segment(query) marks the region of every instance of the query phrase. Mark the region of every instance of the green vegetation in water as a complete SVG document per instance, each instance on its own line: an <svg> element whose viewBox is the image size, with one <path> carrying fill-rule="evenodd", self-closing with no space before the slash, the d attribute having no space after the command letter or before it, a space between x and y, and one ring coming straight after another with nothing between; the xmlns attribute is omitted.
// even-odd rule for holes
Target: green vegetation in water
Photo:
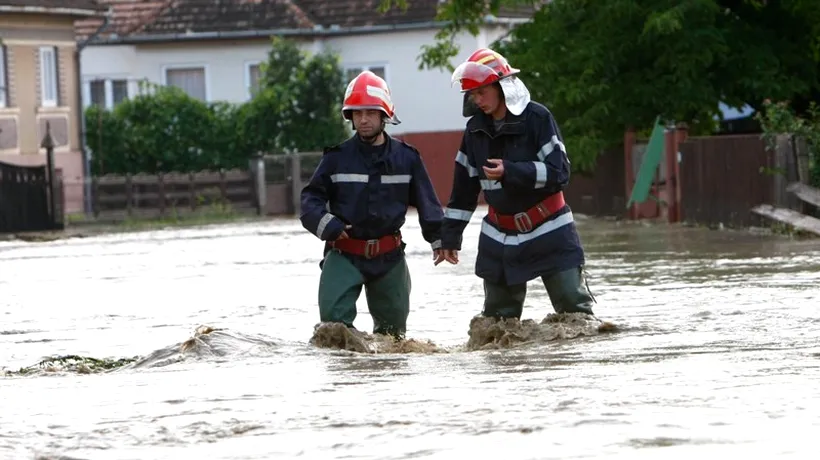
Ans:
<svg viewBox="0 0 820 460"><path fill-rule="evenodd" d="M59 372L85 374L91 374L104 372L120 368L137 361L140 357L113 359L102 359L73 355L65 355L50 357L45 359L36 364L13 371L7 370L4 372L6 376L24 376L38 374L46 372L52 373Z"/></svg>
<svg viewBox="0 0 820 460"><path fill-rule="evenodd" d="M810 239L817 238L817 236L810 232L798 229L791 225L779 222L773 222L770 227L771 234L782 236L794 239Z"/></svg>

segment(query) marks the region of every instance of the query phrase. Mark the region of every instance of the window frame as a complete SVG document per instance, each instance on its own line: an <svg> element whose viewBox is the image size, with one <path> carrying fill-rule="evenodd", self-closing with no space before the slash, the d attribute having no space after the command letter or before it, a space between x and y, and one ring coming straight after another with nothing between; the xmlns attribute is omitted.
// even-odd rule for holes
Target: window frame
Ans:
<svg viewBox="0 0 820 460"><path fill-rule="evenodd" d="M263 61L259 60L252 60L244 62L244 73L245 91L246 99L251 100L253 96L251 89L251 68L255 66L260 66ZM261 79L261 72L260 75Z"/></svg>
<svg viewBox="0 0 820 460"><path fill-rule="evenodd" d="M126 90L126 100L133 98L135 94L132 90L132 81L135 81L132 77L123 75L111 76L103 76L95 75L89 76L83 78L83 107L86 108L94 105L93 97L94 93L92 89L95 83L102 83L103 89L102 95L103 99L100 107L107 110L112 110L117 104L114 100L114 82L124 82Z"/></svg>
<svg viewBox="0 0 820 460"><path fill-rule="evenodd" d="M59 85L59 74L58 51L57 46L39 46L39 53L40 103L40 107L45 108L51 108L58 107L60 102ZM51 89L47 87L46 74L47 69L45 65L46 61L45 57L51 53L51 61L52 67L49 69L52 73ZM53 99L47 98L47 92L49 89L53 91Z"/></svg>
<svg viewBox="0 0 820 460"><path fill-rule="evenodd" d="M161 80L162 86L168 86L168 71L177 70L202 70L204 74L205 103L211 103L211 96L210 73L208 64L199 62L192 62L188 63L172 64L161 65Z"/></svg>
<svg viewBox="0 0 820 460"><path fill-rule="evenodd" d="M376 62L362 63L352 63L343 65L343 70L346 76L350 70L356 70L359 72L366 70L371 70L374 68L384 68L384 79L388 86L392 89L390 81L390 74L389 65L387 62L383 62L375 61ZM350 80L349 80L345 82L346 86Z"/></svg>
<svg viewBox="0 0 820 460"><path fill-rule="evenodd" d="M8 85L9 80L7 71L8 67L7 49L6 45L0 43L0 109L7 108L9 107L10 92Z"/></svg>

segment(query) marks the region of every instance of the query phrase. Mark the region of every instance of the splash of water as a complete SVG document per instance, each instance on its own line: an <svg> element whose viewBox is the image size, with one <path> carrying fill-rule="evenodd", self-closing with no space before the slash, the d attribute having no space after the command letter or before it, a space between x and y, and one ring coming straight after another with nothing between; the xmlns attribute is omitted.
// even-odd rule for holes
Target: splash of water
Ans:
<svg viewBox="0 0 820 460"><path fill-rule="evenodd" d="M315 326L313 335L309 343L317 347L343 350L361 353L439 353L447 351L430 341L422 341L414 339L398 340L390 336L378 334L369 334L359 330L351 329L340 323L320 323Z"/></svg>
<svg viewBox="0 0 820 460"><path fill-rule="evenodd" d="M197 328L192 337L180 343L157 350L133 363L123 368L148 368L161 367L193 359L203 359L239 355L263 355L272 351L277 346L274 342L259 336L249 335L214 327L201 325Z"/></svg>
<svg viewBox="0 0 820 460"><path fill-rule="evenodd" d="M526 345L533 345L563 339L570 339L582 336L594 336L606 332L613 332L617 329L614 324L601 321L593 316L581 313L550 313L539 323L531 319L519 320L514 318L498 319L489 317L477 316L471 320L469 328L469 339L465 347L469 351L489 349L511 348Z"/></svg>
<svg viewBox="0 0 820 460"><path fill-rule="evenodd" d="M445 349L428 340L409 339L399 340L387 335L371 334L346 327L340 323L318 323L309 344L319 348L343 350L357 353L374 354L404 354L413 353L426 354L508 348L539 344L556 340L596 335L617 330L613 323L603 322L592 316L578 313L566 314L550 314L539 323L533 320L499 319L477 316L470 321L469 338L465 345L456 349ZM185 341L159 349L143 357L112 359L102 359L73 355L49 357L34 365L22 368L17 371L5 371L7 376L28 376L49 373L70 373L89 374L133 369L161 367L192 360L231 356L247 356L268 354L276 349L276 343L263 337L239 333L205 325L197 327L193 335Z"/></svg>
<svg viewBox="0 0 820 460"><path fill-rule="evenodd" d="M414 339L398 340L388 336L377 334L369 334L346 326L340 323L317 323L309 343L319 348L335 349L361 353L440 353L456 351L472 351L488 349L510 348L527 345L532 345L562 339L570 339L582 336L592 336L617 330L614 324L601 321L593 316L579 313L569 314L549 314L539 324L533 320L506 319L502 320L480 316L474 317L470 322L468 343L456 350L447 350L429 341L422 341Z"/></svg>

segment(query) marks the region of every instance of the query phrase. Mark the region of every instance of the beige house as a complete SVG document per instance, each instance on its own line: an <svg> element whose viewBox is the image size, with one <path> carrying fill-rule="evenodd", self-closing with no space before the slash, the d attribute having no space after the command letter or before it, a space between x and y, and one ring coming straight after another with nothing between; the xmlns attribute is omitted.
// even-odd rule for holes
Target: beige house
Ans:
<svg viewBox="0 0 820 460"><path fill-rule="evenodd" d="M105 10L92 0L0 0L0 162L21 165L41 165L45 163L45 150L40 148L48 121L55 144L55 162L65 181L66 212L83 211L83 198L84 164L80 140L81 132L81 98L77 66L78 58L74 22L80 18L102 15Z"/></svg>

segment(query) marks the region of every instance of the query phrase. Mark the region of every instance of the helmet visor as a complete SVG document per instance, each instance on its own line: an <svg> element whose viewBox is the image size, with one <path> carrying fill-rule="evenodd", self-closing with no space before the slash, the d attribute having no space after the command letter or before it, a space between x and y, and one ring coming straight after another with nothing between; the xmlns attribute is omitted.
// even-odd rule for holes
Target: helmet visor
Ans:
<svg viewBox="0 0 820 460"><path fill-rule="evenodd" d="M499 79L498 73L493 69L486 65L469 61L461 64L455 69L451 77L451 87L460 82L462 90L468 90ZM494 80L490 78L494 76Z"/></svg>

